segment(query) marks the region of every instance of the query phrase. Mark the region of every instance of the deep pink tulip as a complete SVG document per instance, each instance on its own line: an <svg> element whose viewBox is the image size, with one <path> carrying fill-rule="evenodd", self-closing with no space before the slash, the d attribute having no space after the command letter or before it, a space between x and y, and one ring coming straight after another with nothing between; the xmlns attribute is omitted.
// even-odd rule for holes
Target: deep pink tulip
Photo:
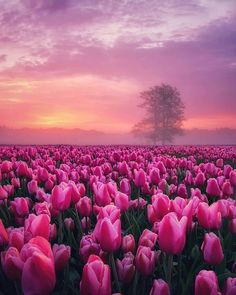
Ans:
<svg viewBox="0 0 236 295"><path fill-rule="evenodd" d="M182 198L186 199L188 196L188 194L186 186L184 184L180 184L178 187L177 192L178 195Z"/></svg>
<svg viewBox="0 0 236 295"><path fill-rule="evenodd" d="M201 270L197 276L195 280L195 295L216 295L220 294L218 291L219 287L218 286L218 280L216 275L214 271Z"/></svg>
<svg viewBox="0 0 236 295"><path fill-rule="evenodd" d="M232 278L230 277L226 279L225 285L223 291L223 295L235 295L236 293L236 278Z"/></svg>
<svg viewBox="0 0 236 295"><path fill-rule="evenodd" d="M229 175L230 182L233 187L236 187L236 170L232 170Z"/></svg>
<svg viewBox="0 0 236 295"><path fill-rule="evenodd" d="M127 252L122 260L117 259L116 262L117 270L119 281L123 282L124 283L130 283L132 280L134 276L135 271L134 260L134 256L133 254L129 252L128 254Z"/></svg>
<svg viewBox="0 0 236 295"><path fill-rule="evenodd" d="M2 162L1 167L1 172L4 173L9 173L12 169L12 163L9 161L6 160Z"/></svg>
<svg viewBox="0 0 236 295"><path fill-rule="evenodd" d="M159 183L161 179L160 174L160 172L158 168L152 168L149 175L150 176L150 180L152 184L157 185L159 184L157 183Z"/></svg>
<svg viewBox="0 0 236 295"><path fill-rule="evenodd" d="M84 236L83 236L80 242L80 247L79 252L80 258L83 263L87 263L88 259L91 254L98 255L100 254L101 248L99 244L97 242L94 236L95 235L86 235Z"/></svg>
<svg viewBox="0 0 236 295"><path fill-rule="evenodd" d="M4 200L8 198L8 194L6 190L0 185L0 200Z"/></svg>
<svg viewBox="0 0 236 295"><path fill-rule="evenodd" d="M24 228L22 227L20 228L12 228L9 232L9 246L17 248L19 252L20 252L24 244Z"/></svg>
<svg viewBox="0 0 236 295"><path fill-rule="evenodd" d="M3 270L7 277L12 280L20 280L21 278L23 267L24 264L20 257L20 255L18 249L14 247L9 247L6 252L1 252L1 262Z"/></svg>
<svg viewBox="0 0 236 295"><path fill-rule="evenodd" d="M123 194L124 193L129 196L131 195L131 188L129 180L125 178L123 178L120 183L120 190Z"/></svg>
<svg viewBox="0 0 236 295"><path fill-rule="evenodd" d="M200 187L204 185L206 178L204 173L200 172L196 175L195 180L195 185L198 187Z"/></svg>
<svg viewBox="0 0 236 295"><path fill-rule="evenodd" d="M111 197L107 184L97 184L99 185L94 184L93 186L94 190L94 197L95 201L98 206L105 206L110 204L111 202Z"/></svg>
<svg viewBox="0 0 236 295"><path fill-rule="evenodd" d="M169 286L164 280L160 279L155 279L153 283L153 285L149 295L170 295L170 291Z"/></svg>
<svg viewBox="0 0 236 295"><path fill-rule="evenodd" d="M32 238L38 236L44 237L47 240L49 240L50 232L50 217L46 214L42 214L37 216L34 214L30 214L28 218L25 221L24 227L25 233L25 240L28 241Z"/></svg>
<svg viewBox="0 0 236 295"><path fill-rule="evenodd" d="M127 235L122 238L122 244L121 246L122 250L124 253L131 252L133 253L135 249L135 240L133 235L131 234Z"/></svg>
<svg viewBox="0 0 236 295"><path fill-rule="evenodd" d="M180 254L183 249L185 245L186 238L187 218L186 216L183 216L180 221L178 219L176 215L176 214L171 212L164 216L160 223L159 228L158 242L161 249L163 251L170 254Z"/></svg>
<svg viewBox="0 0 236 295"><path fill-rule="evenodd" d="M47 170L48 169L42 168L44 167L39 167L38 170L38 178L39 182L46 182L48 180L49 174Z"/></svg>
<svg viewBox="0 0 236 295"><path fill-rule="evenodd" d="M29 209L27 199L23 197L18 197L9 203L11 204L10 207L11 212L17 217L24 217L28 215L29 213Z"/></svg>
<svg viewBox="0 0 236 295"><path fill-rule="evenodd" d="M21 161L20 161L17 168L16 172L17 172L18 177L27 177L28 175L28 167L26 163Z"/></svg>
<svg viewBox="0 0 236 295"><path fill-rule="evenodd" d="M205 262L211 265L217 265L221 263L224 258L224 254L223 253L221 244L220 240L215 234L211 232L212 233L206 233L202 244L201 249L202 250Z"/></svg>
<svg viewBox="0 0 236 295"><path fill-rule="evenodd" d="M73 231L75 227L75 223L73 219L69 217L67 218L65 218L64 221L65 227L66 227L68 231Z"/></svg>
<svg viewBox="0 0 236 295"><path fill-rule="evenodd" d="M100 227L100 229L98 237L102 250L110 253L113 252L117 251L120 247L121 243L121 224L120 219L116 220L113 224L109 218L105 217L101 222Z"/></svg>
<svg viewBox="0 0 236 295"><path fill-rule="evenodd" d="M0 246L4 245L8 243L8 234L1 219L0 220Z"/></svg>
<svg viewBox="0 0 236 295"><path fill-rule="evenodd" d="M92 203L90 198L86 196L85 196L81 198L76 205L76 208L79 213L82 217L89 217L91 215L92 211Z"/></svg>
<svg viewBox="0 0 236 295"><path fill-rule="evenodd" d="M71 250L70 246L67 246L62 244L58 245L59 244L54 244L52 249L54 257L55 265L56 270L59 271L65 268L70 258L71 254Z"/></svg>
<svg viewBox="0 0 236 295"><path fill-rule="evenodd" d="M64 211L70 207L71 199L71 187L69 186L63 187L58 185L53 188L51 196L51 200L53 208L61 212Z"/></svg>
<svg viewBox="0 0 236 295"><path fill-rule="evenodd" d="M210 206L207 204L203 202L201 202L198 207L197 216L199 224L200 225L204 228L207 229L214 229L219 230L221 226L222 218L221 219L221 214L218 207L218 202L214 203Z"/></svg>
<svg viewBox="0 0 236 295"><path fill-rule="evenodd" d="M152 249L154 248L157 240L157 234L147 229L144 229L143 233L142 231L142 234L139 239L138 246L143 246L150 247Z"/></svg>
<svg viewBox="0 0 236 295"><path fill-rule="evenodd" d="M135 264L137 269L140 273L140 274L144 276L148 276L152 274L154 270L155 266L155 255L154 251L152 251L150 247L140 246L139 245L135 259Z"/></svg>
<svg viewBox="0 0 236 295"><path fill-rule="evenodd" d="M146 175L143 169L138 170L140 171L135 171L135 176L134 180L135 184L138 188L140 188L144 186L146 182Z"/></svg>
<svg viewBox="0 0 236 295"><path fill-rule="evenodd" d="M50 244L47 240L42 237L37 236L29 241L27 244L25 244L21 251L21 257L24 262L22 277L22 288L25 295L31 295L50 294L53 290L56 283L56 279L54 261L53 255Z"/></svg>
<svg viewBox="0 0 236 295"><path fill-rule="evenodd" d="M103 263L103 262L99 257L95 255L91 255L88 260L87 264L85 265L83 269L82 278L80 284L80 294L83 295L95 295L93 294L102 295L111 295L111 275L109 266Z"/></svg>
<svg viewBox="0 0 236 295"><path fill-rule="evenodd" d="M222 192L224 196L228 197L232 195L233 195L233 188L230 183L231 182L228 181L224 182L224 183L222 187Z"/></svg>
<svg viewBox="0 0 236 295"><path fill-rule="evenodd" d="M31 196L35 195L38 189L38 185L37 180L30 180L32 181L28 182L27 187L30 195L33 195Z"/></svg>
<svg viewBox="0 0 236 295"><path fill-rule="evenodd" d="M118 192L115 197L115 205L119 208L121 212L123 212L127 211L127 210L129 206L129 200L128 195L124 194L125 193Z"/></svg>
<svg viewBox="0 0 236 295"><path fill-rule="evenodd" d="M208 178L207 184L206 191L209 196L213 197L220 196L221 192L217 181L215 178L210 178L209 180Z"/></svg>

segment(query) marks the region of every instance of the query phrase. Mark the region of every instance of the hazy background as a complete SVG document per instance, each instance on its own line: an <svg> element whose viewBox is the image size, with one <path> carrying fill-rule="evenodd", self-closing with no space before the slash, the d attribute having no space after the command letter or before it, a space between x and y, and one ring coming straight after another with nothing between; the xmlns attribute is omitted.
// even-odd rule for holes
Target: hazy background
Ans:
<svg viewBox="0 0 236 295"><path fill-rule="evenodd" d="M37 0L0 0L0 127L0 143L72 143L77 144L144 143L144 141L133 137L130 132L134 124L142 118L143 112L138 106L140 92L154 85L164 82L178 88L186 107L185 136L176 138L176 144L231 144L236 143L236 1L186 0L159 1L127 0L116 1L102 0Z"/></svg>

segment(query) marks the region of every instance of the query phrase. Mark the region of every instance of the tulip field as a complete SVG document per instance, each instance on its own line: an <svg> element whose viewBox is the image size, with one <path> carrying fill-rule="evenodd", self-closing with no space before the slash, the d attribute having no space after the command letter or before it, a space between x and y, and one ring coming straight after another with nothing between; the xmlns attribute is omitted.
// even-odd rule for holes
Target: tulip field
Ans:
<svg viewBox="0 0 236 295"><path fill-rule="evenodd" d="M0 295L7 294L45 295L50 294L79 294L84 295L135 294L166 295L170 294L223 295L236 295L236 146L0 146L0 250L1 256L0 279Z"/></svg>

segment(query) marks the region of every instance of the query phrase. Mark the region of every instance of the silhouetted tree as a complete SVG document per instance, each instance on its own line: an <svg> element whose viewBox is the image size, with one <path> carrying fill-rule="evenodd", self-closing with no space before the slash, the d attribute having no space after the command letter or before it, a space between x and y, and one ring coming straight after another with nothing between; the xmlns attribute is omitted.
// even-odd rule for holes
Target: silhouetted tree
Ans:
<svg viewBox="0 0 236 295"><path fill-rule="evenodd" d="M146 109L146 115L143 120L142 120L135 125L133 130L134 134L140 136L144 136L149 139L155 144L160 141L162 144L171 143L173 140L175 135L182 134L182 125L184 118L184 111L185 107L181 99L179 91L176 88L166 84L161 84L160 86L156 86L152 87L148 90L141 93L140 97L143 102L138 106Z"/></svg>

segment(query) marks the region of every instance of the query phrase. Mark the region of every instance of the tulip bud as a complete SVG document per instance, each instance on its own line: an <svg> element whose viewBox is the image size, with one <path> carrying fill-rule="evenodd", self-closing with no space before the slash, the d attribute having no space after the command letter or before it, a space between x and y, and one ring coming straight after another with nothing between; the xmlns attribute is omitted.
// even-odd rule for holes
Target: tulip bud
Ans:
<svg viewBox="0 0 236 295"><path fill-rule="evenodd" d="M216 275L214 271L201 270L197 276L195 280L195 295L206 295L210 294L215 295L219 294L218 291L219 287L218 286L218 280Z"/></svg>
<svg viewBox="0 0 236 295"><path fill-rule="evenodd" d="M122 240L122 247L121 245L122 250L124 253L131 252L133 253L135 248L135 240L132 234L131 234L124 236Z"/></svg>
<svg viewBox="0 0 236 295"><path fill-rule="evenodd" d="M55 267L57 271L64 269L70 258L71 253L71 249L70 246L67 246L62 244L58 245L59 244L54 244L52 249L54 257L55 263Z"/></svg>
<svg viewBox="0 0 236 295"><path fill-rule="evenodd" d="M202 244L201 249L203 253L204 257L204 260L209 264L213 265L217 265L221 263L224 258L224 256L221 245L220 240L214 233L206 233L204 238L204 242Z"/></svg>
<svg viewBox="0 0 236 295"><path fill-rule="evenodd" d="M144 276L148 276L152 274L154 270L155 266L155 253L148 247L143 246L139 246L137 252L135 259L135 264L137 268L138 271Z"/></svg>
<svg viewBox="0 0 236 295"><path fill-rule="evenodd" d="M111 278L110 269L108 265L104 264L102 260L97 256L95 255L91 255L88 260L87 264L85 265L83 269L82 278L80 284L80 294L83 295L95 295L93 294L102 295L111 295Z"/></svg>
<svg viewBox="0 0 236 295"><path fill-rule="evenodd" d="M151 290L149 295L170 295L170 291L169 286L164 280L160 279L156 280L154 280L152 289Z"/></svg>

